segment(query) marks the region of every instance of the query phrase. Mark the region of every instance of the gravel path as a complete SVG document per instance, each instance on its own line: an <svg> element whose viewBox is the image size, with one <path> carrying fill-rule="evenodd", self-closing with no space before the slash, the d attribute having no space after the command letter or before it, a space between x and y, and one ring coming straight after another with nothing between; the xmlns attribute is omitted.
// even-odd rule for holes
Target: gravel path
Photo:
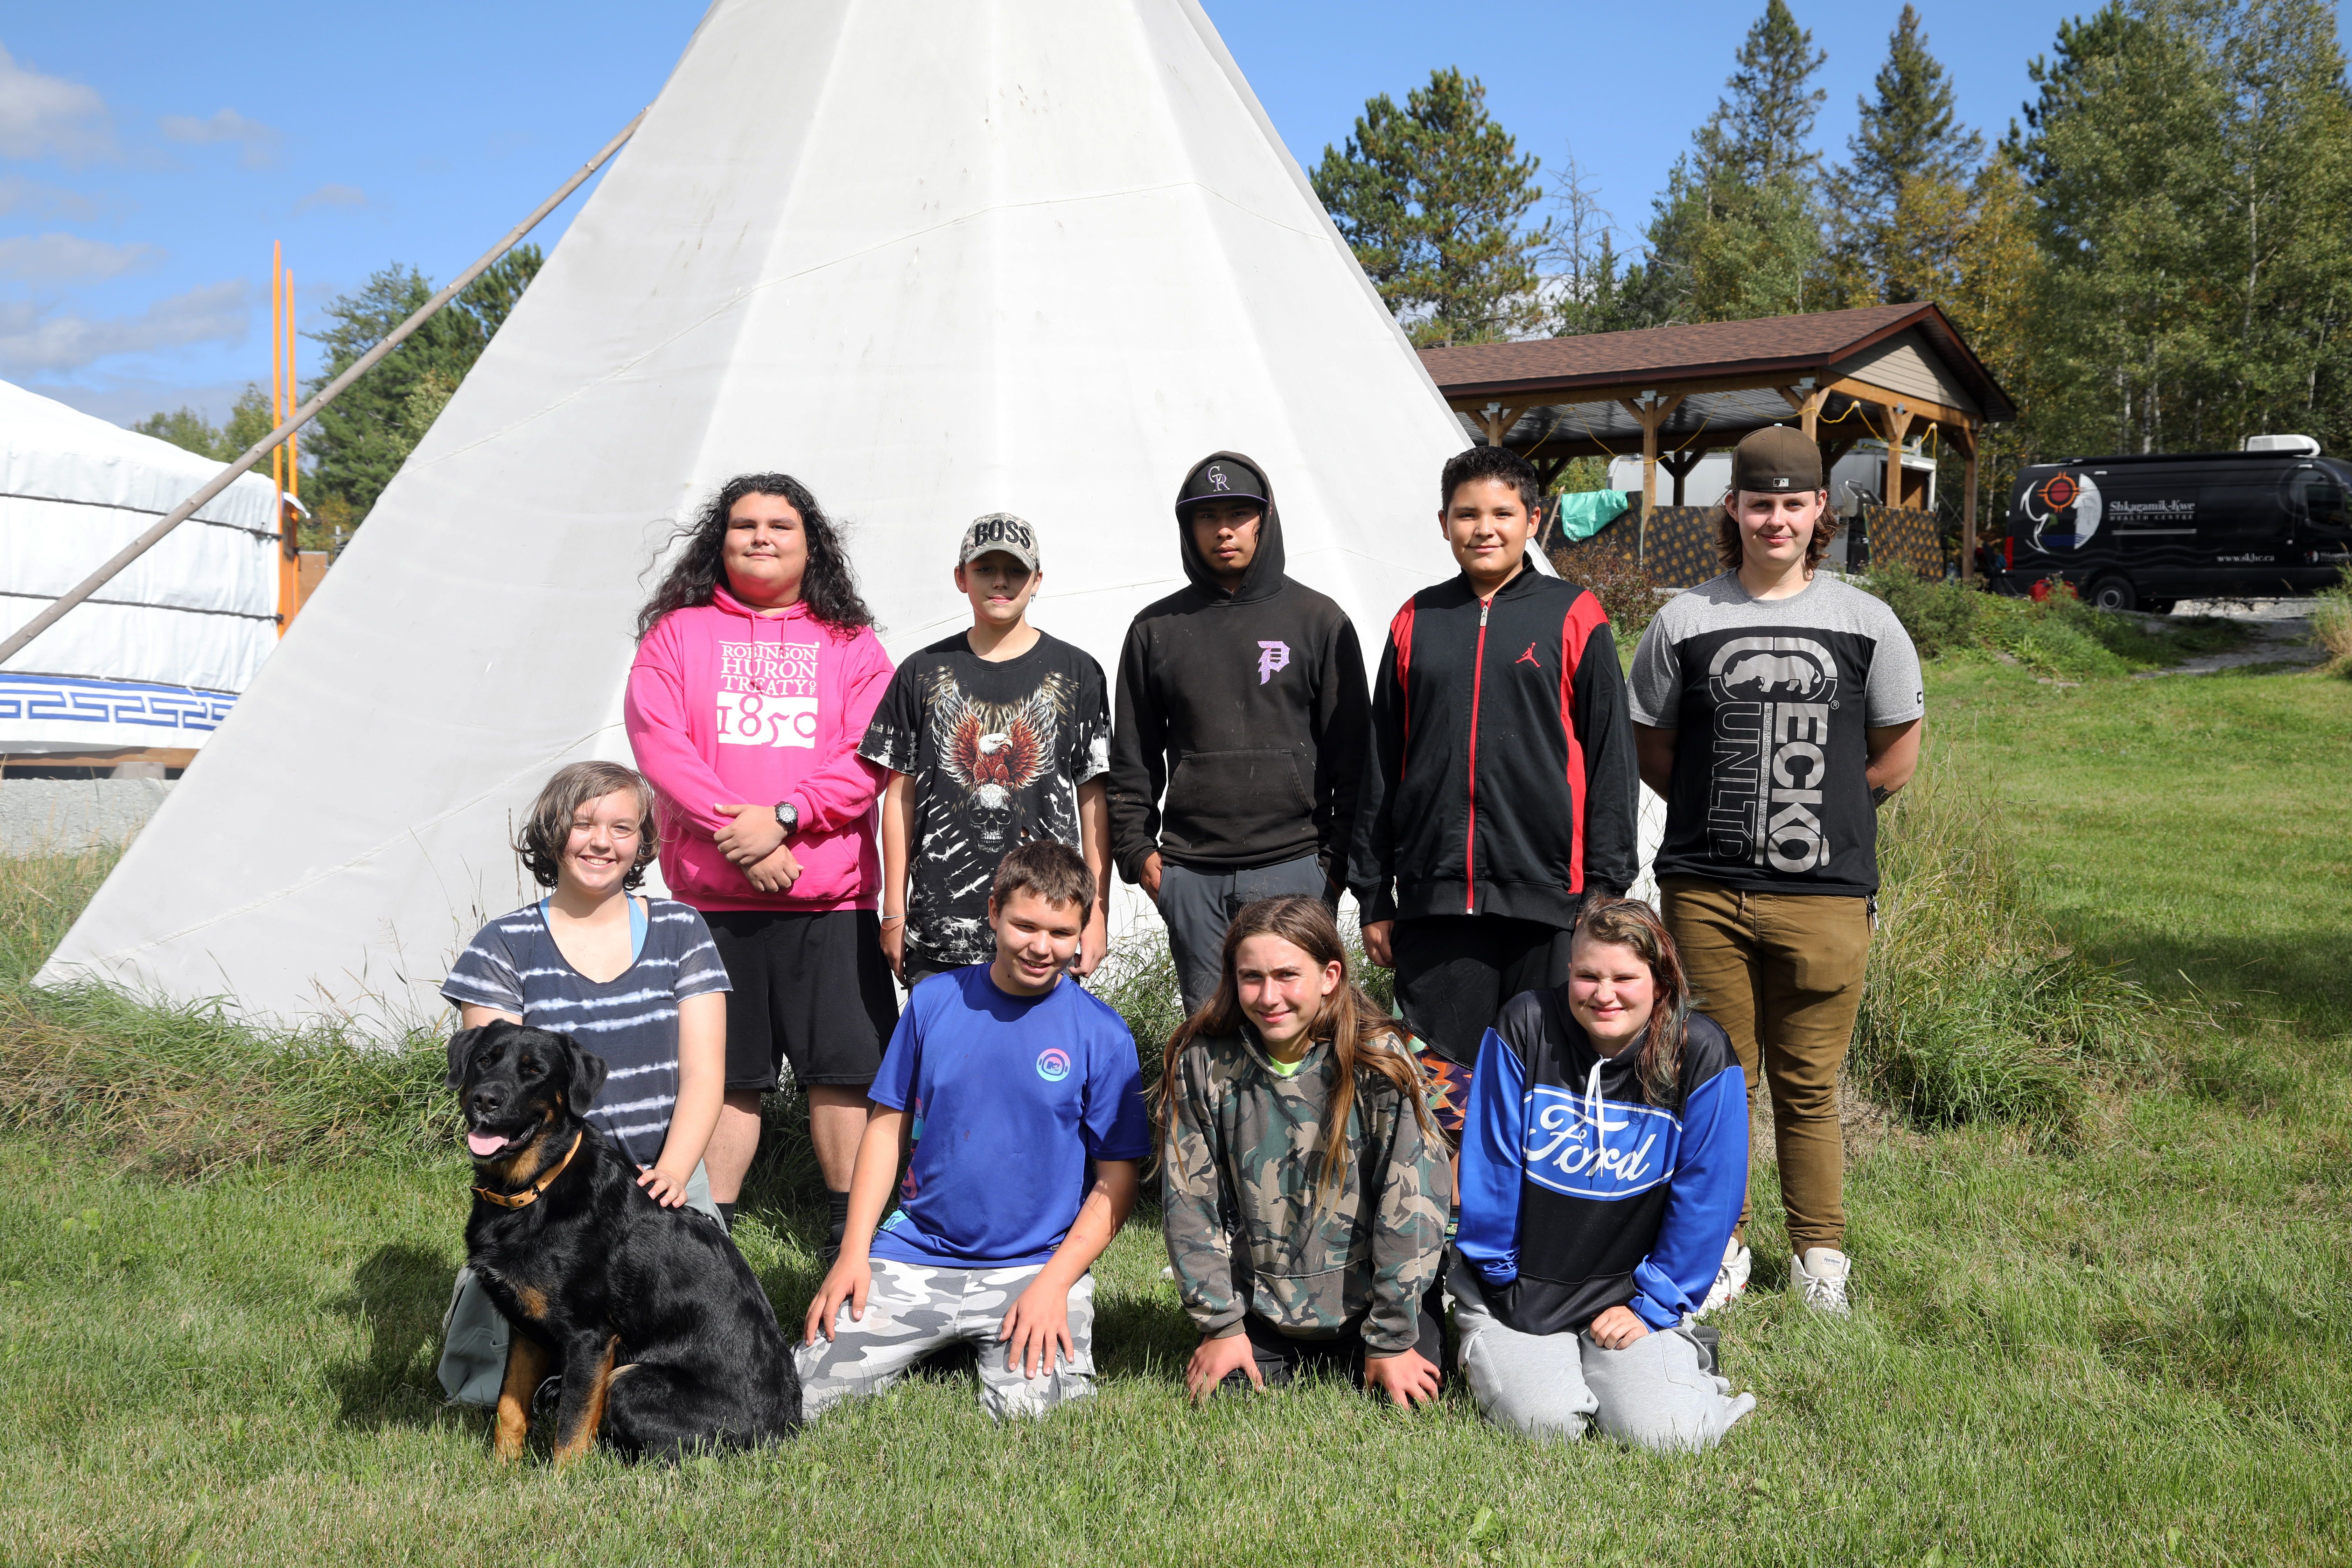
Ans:
<svg viewBox="0 0 2352 1568"><path fill-rule="evenodd" d="M2313 668L2328 658L2327 651L2310 641L2310 614L2314 601L2307 597L2261 601L2180 601L2173 614L2180 616L2217 615L2246 625L2254 634L2253 640L2236 651L2196 657L2168 669L2137 672L2135 679L2200 674L2254 664L2286 663ZM2168 616L2143 617L2150 632L2162 630Z"/></svg>

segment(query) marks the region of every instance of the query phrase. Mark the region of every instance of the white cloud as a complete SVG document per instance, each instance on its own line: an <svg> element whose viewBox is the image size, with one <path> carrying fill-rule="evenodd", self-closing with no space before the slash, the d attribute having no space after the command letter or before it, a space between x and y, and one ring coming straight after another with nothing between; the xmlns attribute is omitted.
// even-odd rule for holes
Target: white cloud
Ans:
<svg viewBox="0 0 2352 1568"><path fill-rule="evenodd" d="M236 381L198 384L140 377L118 377L100 374L95 386L73 383L29 382L25 389L120 425L129 426L156 413L188 407L214 425L222 423L248 382Z"/></svg>
<svg viewBox="0 0 2352 1568"><path fill-rule="evenodd" d="M113 155L115 150L109 115L102 97L89 86L44 75L17 63L5 47L0 47L0 156L30 160L53 154L72 164Z"/></svg>
<svg viewBox="0 0 2352 1568"><path fill-rule="evenodd" d="M366 194L356 187L343 184L331 183L320 186L299 200L293 209L298 214L321 207L360 208L369 205Z"/></svg>
<svg viewBox="0 0 2352 1568"><path fill-rule="evenodd" d="M97 216L99 204L77 193L14 175L0 175L0 216L22 210L31 217L61 217L68 220L86 221Z"/></svg>
<svg viewBox="0 0 2352 1568"><path fill-rule="evenodd" d="M229 280L193 289L160 301L136 315L100 320L52 312L33 302L0 302L0 375L20 382L34 374L71 373L104 358L207 342L236 343L246 337L249 321L249 285L242 280Z"/></svg>
<svg viewBox="0 0 2352 1568"><path fill-rule="evenodd" d="M283 139L279 131L243 116L232 109L223 108L207 120L181 115L163 116L158 123L164 135L174 142L202 145L233 142L240 146L240 161L248 168L260 168L275 163Z"/></svg>
<svg viewBox="0 0 2352 1568"><path fill-rule="evenodd" d="M12 276L35 281L93 282L152 267L163 259L164 252L156 247L138 243L116 245L61 233L50 233L38 236L0 239L0 276Z"/></svg>

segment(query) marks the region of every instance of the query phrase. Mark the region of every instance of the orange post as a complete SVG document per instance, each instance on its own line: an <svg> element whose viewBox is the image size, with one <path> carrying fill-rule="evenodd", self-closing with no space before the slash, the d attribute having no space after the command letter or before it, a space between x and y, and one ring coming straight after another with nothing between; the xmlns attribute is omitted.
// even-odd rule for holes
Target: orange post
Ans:
<svg viewBox="0 0 2352 1568"><path fill-rule="evenodd" d="M278 488L280 543L278 597L278 633L282 638L297 611L299 584L299 543L293 510L286 502L292 453L289 446L282 444L272 451L273 479ZM288 372L291 362L290 277L282 267L282 242L273 246L272 287L273 320L273 422L283 424L292 409L293 400Z"/></svg>

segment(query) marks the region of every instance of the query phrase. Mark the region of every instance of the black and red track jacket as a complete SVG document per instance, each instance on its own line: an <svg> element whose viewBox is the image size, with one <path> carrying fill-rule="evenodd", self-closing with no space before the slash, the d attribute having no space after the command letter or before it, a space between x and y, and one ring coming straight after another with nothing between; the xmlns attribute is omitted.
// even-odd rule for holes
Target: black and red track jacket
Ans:
<svg viewBox="0 0 2352 1568"><path fill-rule="evenodd" d="M1570 927L1588 887L1622 892L1636 876L1637 772L1623 683L1610 626L1596 596L1528 566L1482 603L1465 574L1417 593L1395 616L1372 687L1372 755L1363 775L1348 880L1367 921L1451 914L1499 915Z"/></svg>

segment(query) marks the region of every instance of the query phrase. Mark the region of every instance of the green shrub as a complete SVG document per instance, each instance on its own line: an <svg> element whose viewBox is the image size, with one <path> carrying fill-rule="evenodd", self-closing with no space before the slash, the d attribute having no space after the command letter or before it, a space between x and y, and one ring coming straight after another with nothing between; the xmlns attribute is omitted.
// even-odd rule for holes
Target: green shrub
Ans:
<svg viewBox="0 0 2352 1568"><path fill-rule="evenodd" d="M1923 658L1931 658L1979 645L1980 623L1989 596L1970 586L1949 581L1928 582L1908 574L1885 573L1868 575L1859 584L1891 605Z"/></svg>
<svg viewBox="0 0 2352 1568"><path fill-rule="evenodd" d="M2071 679L2108 678L2177 665L2187 658L2238 647L2252 635L2242 624L2220 617L2196 616L2150 632L2138 616L2101 611L2068 593L2054 595L2044 603L1992 594L1955 581L1927 582L1904 574L1876 574L1859 579L1859 584L1892 607L1924 659L1977 651L2007 655L2042 676Z"/></svg>
<svg viewBox="0 0 2352 1568"><path fill-rule="evenodd" d="M1853 1068L1874 1097L1923 1127L1995 1120L2062 1133L2077 1126L2100 1074L2150 1062L2158 1009L2139 987L2063 947L2031 909L1991 803L1960 787L1938 768L1926 768L1882 817L1880 912L1853 1047Z"/></svg>
<svg viewBox="0 0 2352 1568"><path fill-rule="evenodd" d="M1633 649L1663 602L1656 580L1631 555L1599 538L1557 548L1549 558L1562 580L1585 587L1595 595L1611 623L1613 639L1622 650Z"/></svg>

